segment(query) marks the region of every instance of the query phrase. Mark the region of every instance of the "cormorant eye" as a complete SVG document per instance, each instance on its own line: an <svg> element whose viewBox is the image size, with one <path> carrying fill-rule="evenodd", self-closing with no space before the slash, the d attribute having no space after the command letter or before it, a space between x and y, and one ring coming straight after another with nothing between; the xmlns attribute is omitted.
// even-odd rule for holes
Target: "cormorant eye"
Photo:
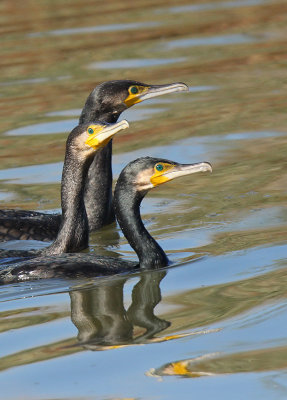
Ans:
<svg viewBox="0 0 287 400"><path fill-rule="evenodd" d="M94 133L94 129L92 128L88 128L88 132L89 134L93 134Z"/></svg>
<svg viewBox="0 0 287 400"><path fill-rule="evenodd" d="M157 164L155 168L156 168L157 171L161 172L164 168L162 164Z"/></svg>
<svg viewBox="0 0 287 400"><path fill-rule="evenodd" d="M138 92L138 88L135 86L131 87L130 90L131 94L137 94Z"/></svg>

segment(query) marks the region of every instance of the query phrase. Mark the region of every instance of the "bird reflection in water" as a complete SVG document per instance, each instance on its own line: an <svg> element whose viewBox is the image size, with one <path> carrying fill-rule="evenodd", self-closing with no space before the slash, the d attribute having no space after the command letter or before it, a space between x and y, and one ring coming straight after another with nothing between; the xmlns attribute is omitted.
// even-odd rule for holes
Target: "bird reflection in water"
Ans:
<svg viewBox="0 0 287 400"><path fill-rule="evenodd" d="M107 348L119 347L122 345L139 344L153 339L156 334L164 330L170 326L170 322L161 319L154 315L154 309L161 300L160 282L166 275L167 271L151 271L141 273L139 282L134 287L132 293L132 303L126 311L124 304L124 285L128 279L122 278L110 279L91 289L77 290L70 292L71 304L71 320L78 330L78 341L80 345L89 350L103 350Z"/></svg>

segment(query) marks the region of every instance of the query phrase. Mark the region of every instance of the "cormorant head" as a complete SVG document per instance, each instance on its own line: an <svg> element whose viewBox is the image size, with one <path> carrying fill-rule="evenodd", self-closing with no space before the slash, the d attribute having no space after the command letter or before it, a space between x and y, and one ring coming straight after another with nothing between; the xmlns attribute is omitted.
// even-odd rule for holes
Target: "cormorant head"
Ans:
<svg viewBox="0 0 287 400"><path fill-rule="evenodd" d="M80 122L83 123L96 119L103 121L114 122L118 119L119 115L128 108L147 99L170 93L184 91L188 91L188 86L183 83L176 83L161 85L150 85L131 80L116 80L101 83L92 91L88 98L84 107L80 118Z"/></svg>
<svg viewBox="0 0 287 400"><path fill-rule="evenodd" d="M165 159L148 157L142 157L131 162L124 168L119 177L118 183L121 187L123 182L129 186L134 188L136 192L142 193L143 195L152 188L181 176L192 174L198 172L212 171L211 165L207 162L203 162L191 164L180 164L176 162Z"/></svg>
<svg viewBox="0 0 287 400"><path fill-rule="evenodd" d="M117 123L103 123L98 121L87 124L81 124L74 128L68 137L67 142L67 148L85 157L89 157L89 156L94 154L96 150L107 145L114 135L121 130L128 128L129 126L128 122L125 119Z"/></svg>

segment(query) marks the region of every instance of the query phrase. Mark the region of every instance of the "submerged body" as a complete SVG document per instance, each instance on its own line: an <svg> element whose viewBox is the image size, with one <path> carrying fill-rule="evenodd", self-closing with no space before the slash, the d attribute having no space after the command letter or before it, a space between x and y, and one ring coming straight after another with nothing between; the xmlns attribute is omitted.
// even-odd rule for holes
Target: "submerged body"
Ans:
<svg viewBox="0 0 287 400"><path fill-rule="evenodd" d="M129 80L118 80L105 82L97 86L90 94L82 111L79 121L80 124L90 123L93 121L97 121L105 123L115 123L123 111L136 104L150 98L170 93L188 90L188 86L182 83L176 83L164 85L148 85L140 82ZM112 204L112 168L111 164L112 154L112 140L108 145L98 151L91 163L85 184L84 198L86 210L88 218L90 231L98 229L111 222L115 219ZM55 239L59 230L61 222L61 215L19 210L0 210L0 241L26 239L33 240L50 241Z"/></svg>
<svg viewBox="0 0 287 400"><path fill-rule="evenodd" d="M48 278L91 276L100 276L132 271L141 268L161 268L167 266L169 262L165 252L145 228L140 215L140 205L147 192L154 187L181 176L198 172L211 171L211 167L209 163L185 164L180 164L167 160L148 157L143 157L128 164L121 173L116 185L114 199L116 217L123 232L129 243L138 255L139 262L132 262L116 258L96 256L89 254L63 254L59 256L38 257L32 260L26 260L7 267L3 267L0 271L0 283L6 283Z"/></svg>

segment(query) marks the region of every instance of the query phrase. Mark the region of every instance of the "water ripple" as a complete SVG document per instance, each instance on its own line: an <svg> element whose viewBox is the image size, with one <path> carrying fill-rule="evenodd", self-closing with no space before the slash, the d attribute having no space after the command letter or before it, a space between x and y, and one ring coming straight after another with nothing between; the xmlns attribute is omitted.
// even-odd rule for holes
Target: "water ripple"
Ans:
<svg viewBox="0 0 287 400"><path fill-rule="evenodd" d="M63 163L59 161L58 163L54 163L21 167L5 169L0 171L0 181L2 180L8 183L17 184L43 184L60 182Z"/></svg>
<svg viewBox="0 0 287 400"><path fill-rule="evenodd" d="M159 26L161 24L158 22L150 22L134 23L112 24L96 26L84 27L72 28L53 30L44 32L40 32L30 33L26 36L31 37L35 37L56 36L72 35L85 34L94 33L109 32L122 31L143 28Z"/></svg>
<svg viewBox="0 0 287 400"><path fill-rule="evenodd" d="M78 125L78 119L68 119L66 120L54 121L30 125L15 129L11 130L5 132L4 135L9 136L17 136L38 135L55 134L69 132L76 126ZM134 110L130 113L128 109L125 113L125 118L128 118L130 122L148 119L154 114L162 112L167 109L162 107L158 107L156 108L145 108ZM54 116L75 115L76 110L68 110L66 111L62 111L46 114L49 116Z"/></svg>
<svg viewBox="0 0 287 400"><path fill-rule="evenodd" d="M255 132L232 133L225 135L218 135L198 137L192 137L174 142L172 146L167 145L148 147L144 149L135 150L121 154L117 154L113 156L113 169L116 177L126 164L132 160L143 155L156 156L160 154L165 154L165 157L172 159L180 159L184 162L190 162L190 160L195 160L207 159L211 162L214 163L222 153L222 150L228 146L227 142L235 140L243 140L286 136L284 132L269 131ZM56 183L61 181L62 162L36 165L14 168L0 170L0 179L8 183L27 184ZM151 110L143 109L137 109L141 112L138 116L142 119L144 114L148 118ZM165 109L156 108L152 110L156 113ZM129 110L125 112L125 118L130 111ZM135 121L134 111L132 111L133 117ZM215 150L214 143L218 144Z"/></svg>
<svg viewBox="0 0 287 400"><path fill-rule="evenodd" d="M253 43L263 41L266 39L264 36L255 36L244 34L233 34L229 35L215 36L208 37L188 38L173 40L166 43L166 48L171 49L188 47L207 46L219 46L235 44Z"/></svg>
<svg viewBox="0 0 287 400"><path fill-rule="evenodd" d="M49 82L53 82L54 80L59 81L69 79L72 77L67 75L65 76L59 76L54 78L52 77L48 78L48 77L37 78L33 78L27 79L17 80L5 82L0 82L0 86L3 87L7 86L26 85L44 83Z"/></svg>
<svg viewBox="0 0 287 400"><path fill-rule="evenodd" d="M184 62L186 58L172 58L168 59L158 58L153 59L129 59L115 60L99 62L95 62L88 65L87 68L92 69L116 69L137 68L141 68L151 66L157 66L169 64L173 63L177 63Z"/></svg>
<svg viewBox="0 0 287 400"><path fill-rule="evenodd" d="M8 201L12 199L14 197L13 193L7 192L5 192L1 191L0 194L0 201Z"/></svg>
<svg viewBox="0 0 287 400"><path fill-rule="evenodd" d="M67 120L48 122L30 125L15 129L5 132L5 136L21 136L32 135L53 134L66 132L70 132L78 123L78 119L71 119Z"/></svg>
<svg viewBox="0 0 287 400"><path fill-rule="evenodd" d="M200 4L185 5L181 6L171 7L167 9L156 10L156 13L160 13L167 12L174 14L175 13L196 12L205 11L217 10L235 8L239 8L244 7L261 5L270 3L270 0L241 0L239 1L230 1L216 2Z"/></svg>

